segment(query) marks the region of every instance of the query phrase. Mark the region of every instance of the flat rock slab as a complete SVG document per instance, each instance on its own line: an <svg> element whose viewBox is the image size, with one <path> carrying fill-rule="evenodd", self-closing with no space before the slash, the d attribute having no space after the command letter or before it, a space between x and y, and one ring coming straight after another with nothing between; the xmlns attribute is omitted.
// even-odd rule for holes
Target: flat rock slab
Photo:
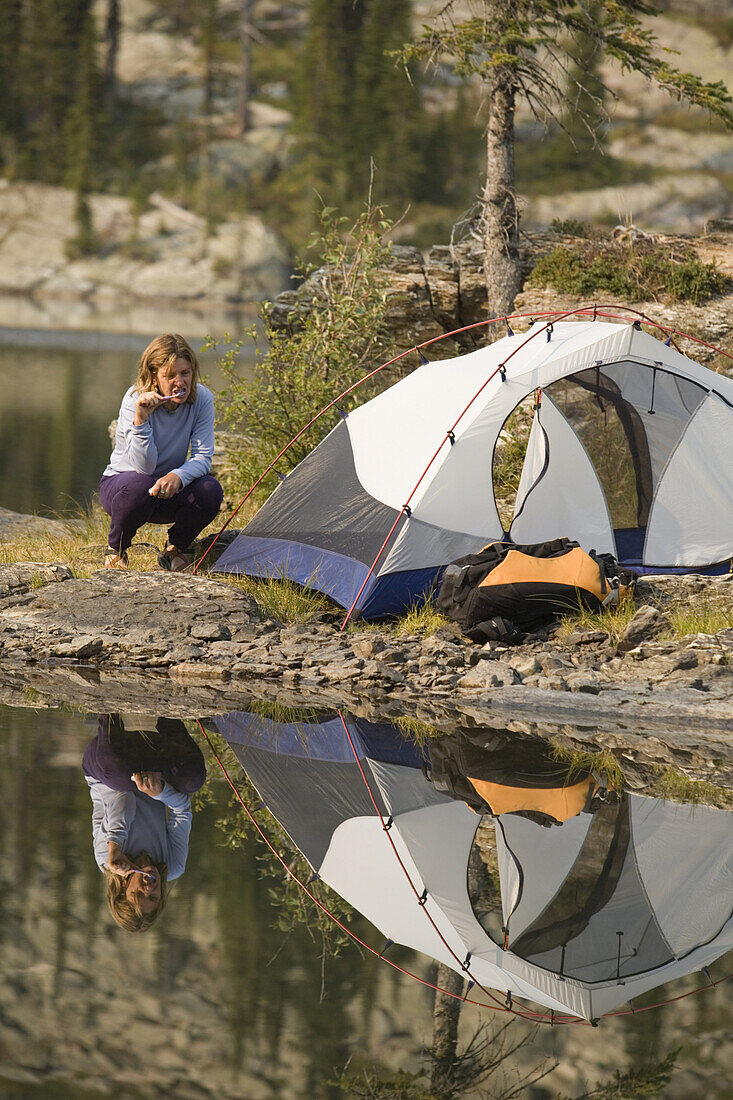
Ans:
<svg viewBox="0 0 733 1100"><path fill-rule="evenodd" d="M73 579L73 574L69 566L53 563L35 563L29 562L10 565L0 565L0 602L8 597L24 594L33 589L42 587L48 584Z"/></svg>
<svg viewBox="0 0 733 1100"><path fill-rule="evenodd" d="M227 639L239 633L249 633L259 617L254 599L234 587L206 579L162 572L128 572L105 569L84 580L66 579L63 584L51 584L2 600L0 592L0 636L12 649L19 644L37 659L45 657L115 657L121 663L127 658L161 655L189 642L189 638ZM64 579L56 576L47 579Z"/></svg>
<svg viewBox="0 0 733 1100"><path fill-rule="evenodd" d="M14 512L0 507L0 538L4 541L11 541L28 535L41 537L49 535L61 537L68 533L68 525L61 521L50 518Z"/></svg>

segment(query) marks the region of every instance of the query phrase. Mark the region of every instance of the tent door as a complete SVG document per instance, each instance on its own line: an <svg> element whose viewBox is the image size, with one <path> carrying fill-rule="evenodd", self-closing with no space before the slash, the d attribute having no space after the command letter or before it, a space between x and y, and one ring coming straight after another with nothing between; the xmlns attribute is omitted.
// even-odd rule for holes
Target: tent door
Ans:
<svg viewBox="0 0 733 1100"><path fill-rule="evenodd" d="M605 495L594 467L581 441L568 421L545 391L542 396L541 411L535 412L516 499L510 535L516 543L535 543L566 536L579 542L584 550L616 554L615 542Z"/></svg>

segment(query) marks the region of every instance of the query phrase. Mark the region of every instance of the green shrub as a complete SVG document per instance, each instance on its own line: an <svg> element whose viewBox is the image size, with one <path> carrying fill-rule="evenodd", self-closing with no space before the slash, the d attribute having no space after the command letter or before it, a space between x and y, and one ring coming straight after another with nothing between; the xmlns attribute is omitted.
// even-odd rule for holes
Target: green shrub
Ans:
<svg viewBox="0 0 733 1100"><path fill-rule="evenodd" d="M585 241L573 247L559 246L538 261L528 280L528 285L538 287L550 286L561 292L582 297L604 290L613 296L635 301L653 300L684 301L699 304L724 291L728 281L714 262L706 263L699 260L691 247L683 244L672 245L643 240L631 243Z"/></svg>
<svg viewBox="0 0 733 1100"><path fill-rule="evenodd" d="M321 212L322 236L311 244L320 246L320 266L301 270L301 276L312 276L299 293L286 327L274 319L272 304L264 303L259 324L246 332L255 345L256 359L254 375L240 376L237 357L243 343L225 336L221 342L209 337L205 347L223 349L220 365L227 382L219 401L219 417L240 437L233 458L237 488L248 489L312 417L378 363L384 350L383 324L387 307L389 246L384 237L390 226L379 207L370 207L347 229L331 208ZM375 393L381 381L379 375L374 384L361 386L316 422L313 427L294 443L278 463L279 473L295 467L338 421L340 412L346 413ZM274 471L260 486L260 499L273 488L277 479Z"/></svg>
<svg viewBox="0 0 733 1100"><path fill-rule="evenodd" d="M591 236L592 232L588 223L577 219L562 219L556 218L551 222L550 231L559 235L587 238Z"/></svg>

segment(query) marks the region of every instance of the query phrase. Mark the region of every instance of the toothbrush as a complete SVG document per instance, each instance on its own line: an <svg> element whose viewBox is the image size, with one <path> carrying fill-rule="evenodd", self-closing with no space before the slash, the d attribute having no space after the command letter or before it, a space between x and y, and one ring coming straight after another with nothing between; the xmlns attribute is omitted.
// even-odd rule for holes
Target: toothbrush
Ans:
<svg viewBox="0 0 733 1100"><path fill-rule="evenodd" d="M155 881L156 876L151 873L144 870L135 866L130 866L130 872L138 873L142 875L145 880Z"/></svg>

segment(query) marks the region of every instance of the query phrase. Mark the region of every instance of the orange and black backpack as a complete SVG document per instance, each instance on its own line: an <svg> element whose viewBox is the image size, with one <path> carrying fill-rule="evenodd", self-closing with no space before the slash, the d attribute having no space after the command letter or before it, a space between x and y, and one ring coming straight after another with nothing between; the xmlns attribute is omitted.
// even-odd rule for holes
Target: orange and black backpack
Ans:
<svg viewBox="0 0 733 1100"><path fill-rule="evenodd" d="M625 594L632 580L631 576L620 577L616 560L608 554L585 553L577 543L564 537L539 544L521 545L504 542L492 543L477 554L466 556L449 565L444 571L437 598L437 607L443 614L459 623L464 632L475 641L498 639L517 641L522 633L580 607L596 610L614 603Z"/></svg>

